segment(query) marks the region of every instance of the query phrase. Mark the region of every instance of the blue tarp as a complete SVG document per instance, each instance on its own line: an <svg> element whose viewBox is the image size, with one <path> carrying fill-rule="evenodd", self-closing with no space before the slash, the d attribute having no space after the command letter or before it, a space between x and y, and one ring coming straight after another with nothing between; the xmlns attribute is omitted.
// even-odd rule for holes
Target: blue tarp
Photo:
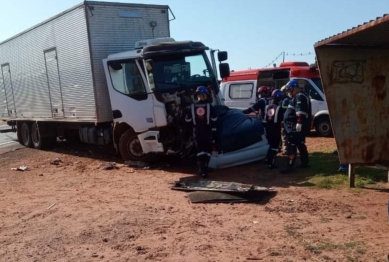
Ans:
<svg viewBox="0 0 389 262"><path fill-rule="evenodd" d="M264 133L264 128L262 123L259 119L255 118L251 118L245 115L241 110L228 108L227 106L215 106L215 112L218 117L217 126L217 137L216 146L219 152L225 153L239 150L261 141Z"/></svg>

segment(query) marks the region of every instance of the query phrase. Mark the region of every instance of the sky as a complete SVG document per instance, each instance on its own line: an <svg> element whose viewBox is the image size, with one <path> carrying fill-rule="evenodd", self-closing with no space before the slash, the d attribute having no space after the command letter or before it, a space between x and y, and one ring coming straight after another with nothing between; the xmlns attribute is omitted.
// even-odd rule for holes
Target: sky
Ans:
<svg viewBox="0 0 389 262"><path fill-rule="evenodd" d="M389 0L325 0L241 0L237 1L229 0L121 0L104 0L108 2L116 2L169 5L176 18L170 23L171 37L177 40L189 40L200 41L211 48L228 51L228 61L232 70L264 67L274 63L279 64L282 60L281 52L285 52L285 61L305 61L309 63L313 62L315 58L313 44L318 41L373 19L389 12ZM0 42L83 1L80 0L20 0L14 1L0 0Z"/></svg>

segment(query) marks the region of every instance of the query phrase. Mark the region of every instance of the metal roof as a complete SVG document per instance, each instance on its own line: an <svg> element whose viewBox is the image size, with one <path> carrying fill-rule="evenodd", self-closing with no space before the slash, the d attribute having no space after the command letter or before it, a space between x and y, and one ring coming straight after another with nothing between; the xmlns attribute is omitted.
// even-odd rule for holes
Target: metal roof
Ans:
<svg viewBox="0 0 389 262"><path fill-rule="evenodd" d="M347 30L327 38L315 43L314 48L319 47L325 45L347 45L370 46L389 46L389 15L385 13L382 17L378 17L374 20L370 20L370 21Z"/></svg>

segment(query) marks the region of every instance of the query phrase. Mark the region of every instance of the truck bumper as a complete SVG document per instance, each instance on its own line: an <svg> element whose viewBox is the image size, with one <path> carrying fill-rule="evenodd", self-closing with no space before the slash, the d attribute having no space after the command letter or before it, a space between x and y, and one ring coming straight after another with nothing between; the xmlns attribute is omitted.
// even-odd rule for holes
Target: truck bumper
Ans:
<svg viewBox="0 0 389 262"><path fill-rule="evenodd" d="M139 134L138 137L139 140L143 150L144 154L151 153L165 152L164 151L164 149L162 143L160 143L158 139L159 137L159 131L147 131L147 132Z"/></svg>

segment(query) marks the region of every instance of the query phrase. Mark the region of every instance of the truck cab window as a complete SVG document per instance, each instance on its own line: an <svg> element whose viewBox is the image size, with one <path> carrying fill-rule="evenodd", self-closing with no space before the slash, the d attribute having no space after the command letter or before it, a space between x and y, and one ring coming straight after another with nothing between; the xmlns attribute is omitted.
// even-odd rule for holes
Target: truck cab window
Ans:
<svg viewBox="0 0 389 262"><path fill-rule="evenodd" d="M119 63L114 65L110 65L109 68L111 78L114 89L119 92L130 96L134 95L145 94L146 90L143 81L142 76L134 60L130 62Z"/></svg>

